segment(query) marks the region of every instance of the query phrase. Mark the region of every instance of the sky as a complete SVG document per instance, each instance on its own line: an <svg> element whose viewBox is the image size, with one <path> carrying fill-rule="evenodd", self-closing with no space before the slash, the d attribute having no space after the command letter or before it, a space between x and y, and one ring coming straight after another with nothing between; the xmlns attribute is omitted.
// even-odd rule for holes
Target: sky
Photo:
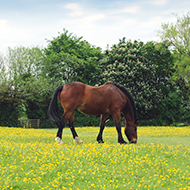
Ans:
<svg viewBox="0 0 190 190"><path fill-rule="evenodd" d="M190 0L74 0L0 0L0 54L6 55L8 47L14 48L19 46L32 47L38 46L41 47L47 47L47 40L51 40L62 32L64 28L78 37L82 37L92 45L97 47L101 47L103 50L107 49L107 44L110 48L114 44L118 44L120 39L124 37L128 40L140 40L146 43L148 41L159 41L156 31L160 29L162 23L175 22L176 20L176 15L181 16L190 11Z"/></svg>

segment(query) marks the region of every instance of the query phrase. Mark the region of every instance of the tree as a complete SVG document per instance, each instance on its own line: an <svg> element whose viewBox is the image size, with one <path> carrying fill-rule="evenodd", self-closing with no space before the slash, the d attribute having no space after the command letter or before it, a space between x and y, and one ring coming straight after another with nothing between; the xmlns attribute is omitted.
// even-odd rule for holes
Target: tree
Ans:
<svg viewBox="0 0 190 190"><path fill-rule="evenodd" d="M157 89L155 85L156 81L156 73L157 65L148 60L146 57L147 53L143 42L137 41L132 42L130 41L125 41L124 37L118 44L113 46L111 50L107 50L106 54L106 58L103 60L101 64L104 71L102 77L104 81L110 81L119 83L125 86L132 94L134 96L140 117L144 119L147 119L151 112L160 100L161 96L160 89Z"/></svg>
<svg viewBox="0 0 190 190"><path fill-rule="evenodd" d="M146 52L145 56L149 62L153 65L156 65L156 71L155 75L156 79L155 84L157 89L161 89L162 93L163 94L167 95L169 91L176 91L174 90L174 86L172 83L170 79L172 75L175 70L173 67L174 66L173 59L173 55L169 49L169 47L167 43L147 42L144 47Z"/></svg>
<svg viewBox="0 0 190 190"><path fill-rule="evenodd" d="M20 46L20 47L11 48L9 47L8 49L7 64L9 68L9 75L11 80L14 80L15 83L14 86L16 89L18 84L20 85L20 81L24 81L31 76L36 76L34 77L38 78L41 72L41 68L44 57L43 51L38 47L32 47L32 48Z"/></svg>
<svg viewBox="0 0 190 190"><path fill-rule="evenodd" d="M38 47L27 48L25 47L19 46L21 47L16 47L12 49L8 47L8 55L6 59L7 64L8 68L8 72L9 80L12 81L12 88L14 89L15 93L19 93L20 95L20 99L28 99L35 100L36 98L40 93L40 88L44 85L45 87L45 81L46 80L41 77L41 70L42 64L44 60L44 55L42 50Z"/></svg>
<svg viewBox="0 0 190 190"><path fill-rule="evenodd" d="M3 59L5 59L3 55L0 54L0 85L1 85L6 82L7 76L7 72L5 66L5 62L4 64L5 60Z"/></svg>
<svg viewBox="0 0 190 190"><path fill-rule="evenodd" d="M5 65L5 56L4 58L1 54L0 56L0 125L3 126L17 126L18 124L18 118L20 115L19 109L19 105L20 101L18 100L17 95L14 91L12 87L12 81L9 80L8 77L7 71Z"/></svg>
<svg viewBox="0 0 190 190"><path fill-rule="evenodd" d="M161 39L162 41L166 41L170 46L175 56L175 58L174 67L175 71L172 78L176 83L176 84L180 83L182 85L183 83L183 87L180 87L181 90L185 98L186 94L190 99L190 47L190 12L186 13L188 14L181 16L183 17L176 16L177 20L176 23L163 23L160 30L158 31L158 35Z"/></svg>
<svg viewBox="0 0 190 190"><path fill-rule="evenodd" d="M4 84L0 86L1 91L0 98L0 103L7 109L12 106L12 111L17 114L14 118L14 122L12 122L16 127L17 125L18 119L21 115L21 109L23 106L26 108L26 112L27 116L31 119L40 118L41 122L41 127L47 127L47 121L49 121L47 117L47 110L50 98L50 88L48 83L46 79L41 75L42 71L41 70L42 64L44 60L44 53L40 48L36 47L28 48L20 46L13 49L9 48L8 51L8 55L5 60L6 60L7 68L8 69L7 73L7 80ZM9 110L4 113L5 117L4 117L2 122L4 122L9 116L12 112ZM14 108L15 105L16 111Z"/></svg>
<svg viewBox="0 0 190 190"><path fill-rule="evenodd" d="M49 41L48 47L45 49L46 59L45 63L43 68L44 74L50 81L49 83L53 86L53 89L58 85L74 81L80 81L89 84L94 85L98 83L98 78L100 71L98 66L98 62L103 56L99 47L97 48L92 46L86 41L81 39L83 37L78 38L64 29L63 32L58 34L60 35L52 39L54 40Z"/></svg>
<svg viewBox="0 0 190 190"><path fill-rule="evenodd" d="M173 58L174 60L173 55L169 49L169 47L167 43L147 42L144 47L147 53L145 55L147 59L152 65L156 65L155 80L154 87L158 90L160 90L160 93L161 99L157 104L155 109L151 111L151 117L152 119L155 115L158 123L159 121L159 124L170 124L178 120L181 114L180 104L181 100L181 99L178 92L177 94L176 88L170 79L174 71L173 65L174 67Z"/></svg>
<svg viewBox="0 0 190 190"><path fill-rule="evenodd" d="M100 48L98 47L91 46L88 42L84 40L80 36L79 38L71 33L64 29L63 33L59 33L59 35L48 41L48 45L45 49L45 53L46 57L43 65L42 72L43 77L47 79L50 89L50 94L52 95L55 88L59 85L63 85L66 83L76 81L82 82L86 84L93 85L100 84L99 75L100 77L101 70L99 67L99 61L103 58L104 54L102 53ZM89 125L87 116L83 116L81 113L77 112L76 125Z"/></svg>

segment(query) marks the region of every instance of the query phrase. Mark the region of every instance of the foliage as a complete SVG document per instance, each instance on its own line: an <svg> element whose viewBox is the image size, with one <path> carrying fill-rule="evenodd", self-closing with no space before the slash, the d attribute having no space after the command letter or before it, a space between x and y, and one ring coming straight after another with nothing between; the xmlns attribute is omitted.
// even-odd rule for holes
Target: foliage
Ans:
<svg viewBox="0 0 190 190"><path fill-rule="evenodd" d="M0 85L3 85L1 84L6 83L7 77L7 73L5 67L5 60L4 56L0 54Z"/></svg>
<svg viewBox="0 0 190 190"><path fill-rule="evenodd" d="M80 111L75 111L75 126L79 127L86 126L91 126L95 125L98 126L100 122L100 117L98 116L91 116L85 115L79 112Z"/></svg>
<svg viewBox="0 0 190 190"><path fill-rule="evenodd" d="M174 66L173 59L174 59L172 54L167 43L163 42L164 43L151 42L147 42L144 47L146 51L145 57L146 57L149 62L151 62L152 65L156 65L156 70L155 77L156 79L154 84L157 89L161 89L162 94L166 95L171 91L175 91L174 86L171 81L170 79L172 75L175 70L173 67Z"/></svg>
<svg viewBox="0 0 190 190"><path fill-rule="evenodd" d="M18 118L25 116L31 119L40 118L40 127L49 128L53 126L47 116L47 111L50 100L54 90L58 85L74 81L80 81L86 84L93 85L99 85L105 82L110 81L116 82L125 86L133 94L137 106L140 119L140 124L168 125L179 122L189 122L190 114L189 109L190 87L189 64L190 60L189 39L189 23L190 19L189 14L177 18L177 23L167 23L162 25L162 29L158 32L162 40L162 43L152 42L144 43L140 41L126 41L124 37L119 43L103 53L99 47L94 47L80 37L79 38L65 30L56 37L48 41L48 46L44 49L37 47L22 47L8 48L8 52L7 56L0 55L0 125L18 126ZM92 117L76 112L75 122L75 126L98 125L100 116ZM113 126L115 122L111 121L106 125Z"/></svg>
<svg viewBox="0 0 190 190"><path fill-rule="evenodd" d="M125 38L123 38L118 45L114 45L111 50L107 50L106 57L101 64L104 71L102 76L104 81L111 81L119 83L123 85L131 92L135 99L139 114L141 118L147 118L147 113L151 111L154 107L154 105L160 101L161 95L160 89L156 85L157 75L156 70L158 66L147 59L146 56L147 52L143 42L137 41L132 42L130 41L125 42Z"/></svg>
<svg viewBox="0 0 190 190"><path fill-rule="evenodd" d="M190 99L190 92L189 94L190 88L190 63L189 65L190 59L190 12L186 13L188 14L181 16L183 17L176 16L177 21L174 23L163 23L160 30L158 31L158 35L161 39L163 41L167 41L175 55L175 61L174 65L175 71L173 75L172 79L177 82L180 80L184 80L184 88L188 88L188 96Z"/></svg>
<svg viewBox="0 0 190 190"><path fill-rule="evenodd" d="M181 121L182 109L182 100L181 95L174 84L172 82L171 78L174 72L175 72L174 65L174 59L173 55L169 49L169 47L168 43L162 42L164 43L149 42L145 44L145 48L147 52L146 57L152 64L157 66L156 69L155 79L156 78L154 85L156 89L161 91L161 99L160 101L156 103L155 109L153 109L149 115L149 118L156 120L156 123L154 120L154 125L167 125L177 121Z"/></svg>
<svg viewBox="0 0 190 190"><path fill-rule="evenodd" d="M64 29L63 32L58 34L60 35L47 42L49 42L48 46L45 50L46 58L45 63L43 69L44 74L48 77L48 80L50 80L50 84L55 88L59 85L74 81L79 81L88 84L94 85L98 83L98 78L100 71L98 66L98 62L103 56L99 47L97 48L93 47L86 41L81 39L82 37L79 38L73 35L68 33L68 31Z"/></svg>
<svg viewBox="0 0 190 190"><path fill-rule="evenodd" d="M108 80L122 84L131 92L135 99L139 114L142 125L146 124L163 125L167 125L177 121L181 121L182 111L182 99L180 95L175 86L170 79L172 75L175 70L173 61L174 59L172 54L167 43L147 42L144 46L143 42L138 41L130 42L132 41L125 42L125 38L120 41L118 45L114 45L110 51L109 49L106 53L107 57L103 61L101 65L104 71L102 76L104 80Z"/></svg>
<svg viewBox="0 0 190 190"><path fill-rule="evenodd" d="M40 119L40 127L44 128L48 128L53 126L48 118L47 113L48 106L51 98L51 90L48 83L46 79L40 76L38 77L40 78L31 77L24 81L23 84L24 84L22 87L23 92L25 92L25 96L24 103L26 110L27 117L31 119Z"/></svg>
<svg viewBox="0 0 190 190"><path fill-rule="evenodd" d="M2 126L20 126L18 122L18 119L20 115L20 112L18 102L12 98L8 99L10 98L4 98L6 99L2 100L2 93L0 93L0 109L1 107L0 112L0 122Z"/></svg>
<svg viewBox="0 0 190 190"><path fill-rule="evenodd" d="M158 31L158 35L162 40L163 41L167 40L174 50L180 53L180 54L184 54L190 55L190 29L189 31L190 23L190 12L189 12L181 17L180 17L176 15L176 19L177 19L176 23L162 23L161 29L159 30Z"/></svg>
<svg viewBox="0 0 190 190"><path fill-rule="evenodd" d="M174 81L181 91L182 94L184 98L188 101L190 101L190 63L190 53L189 55L185 54L180 55L179 53L175 52L175 62L174 67L176 71L173 75L171 79Z"/></svg>
<svg viewBox="0 0 190 190"><path fill-rule="evenodd" d="M181 101L183 102L182 107L182 121L187 124L188 123L190 123L190 101L186 100Z"/></svg>
<svg viewBox="0 0 190 190"><path fill-rule="evenodd" d="M13 82L8 79L8 74L5 65L5 56L4 58L1 54L0 59L0 124L4 126L18 126L18 118L20 115L19 106L21 102L20 99L20 92L16 92L13 87Z"/></svg>
<svg viewBox="0 0 190 190"><path fill-rule="evenodd" d="M79 38L69 33L64 28L63 33L59 33L59 35L52 40L48 41L48 45L45 49L45 54L46 56L44 60L42 71L42 76L48 80L50 90L50 94L53 94L54 89L59 85L74 81L78 81L82 82L86 84L94 85L99 84L99 77L100 69L98 63L100 59L102 59L103 55L100 48L96 48L92 46L86 41L81 39L82 37ZM76 118L76 125L79 126L88 125L94 123L97 119L91 117L90 121L88 116L84 116L77 112L77 114L80 116ZM46 104L49 105L49 102Z"/></svg>
<svg viewBox="0 0 190 190"><path fill-rule="evenodd" d="M158 118L159 118L160 121L166 121L168 122L164 124L166 125L171 124L178 121L183 121L181 120L182 114L182 101L180 93L176 92L169 92L166 98L161 100L159 107L158 105L158 110L163 114L159 114Z"/></svg>
<svg viewBox="0 0 190 190"><path fill-rule="evenodd" d="M14 123L18 123L18 118L21 116L23 104L26 109L27 116L32 117L36 116L38 118L48 120L46 112L47 106L50 98L50 94L48 94L49 90L49 86L45 78L41 77L41 71L42 63L44 59L44 55L42 50L37 47L27 48L20 46L13 49L9 48L8 51L8 56L4 58L4 62L6 62L7 68L7 74L1 82L0 88L1 90L0 98L1 98L0 102L5 108L1 107L1 110L4 111L6 107L10 110L4 113L3 121L1 121L1 125L6 122L8 122L5 118L9 118L9 117L13 111L14 116L12 120L8 121ZM46 110L44 111L39 112L39 110ZM0 67L4 69L5 69L4 67ZM48 101L46 100L48 96ZM43 104L45 108L42 107ZM34 113L33 115L30 113Z"/></svg>
<svg viewBox="0 0 190 190"><path fill-rule="evenodd" d="M17 90L23 85L24 85L25 80L33 76L34 77L38 77L41 71L40 69L44 58L43 53L40 48L36 47L29 48L20 46L21 47L16 47L12 49L10 48L8 48L8 54L6 60L8 68L9 79L12 81L13 81L14 89Z"/></svg>

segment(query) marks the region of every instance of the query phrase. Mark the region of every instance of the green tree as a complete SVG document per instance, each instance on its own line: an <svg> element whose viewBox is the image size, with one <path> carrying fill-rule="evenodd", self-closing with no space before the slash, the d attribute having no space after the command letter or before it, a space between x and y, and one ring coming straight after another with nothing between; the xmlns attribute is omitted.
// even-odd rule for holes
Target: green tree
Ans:
<svg viewBox="0 0 190 190"><path fill-rule="evenodd" d="M58 85L74 81L80 81L89 84L94 85L98 83L98 78L100 71L98 64L99 60L102 59L103 55L100 48L93 47L86 41L81 39L83 37L78 38L64 29L63 32L58 34L60 35L52 39L54 40L49 41L48 47L45 49L46 59L43 69L44 75L51 81L49 82L53 87L53 89Z"/></svg>
<svg viewBox="0 0 190 190"><path fill-rule="evenodd" d="M4 59L5 59L3 55L0 54L0 85L1 85L6 82L7 78L7 72L5 67L5 63Z"/></svg>
<svg viewBox="0 0 190 190"><path fill-rule="evenodd" d="M108 80L122 84L131 92L135 99L139 114L141 120L141 124L157 125L161 125L163 124L167 125L177 121L181 121L180 119L182 115L182 99L177 89L170 79L172 75L175 70L173 67L174 65L173 61L174 59L172 54L167 43L148 42L144 45L143 42L137 41L132 42L130 41L125 42L125 38L123 38L118 45L114 45L111 50L106 51L106 58L102 62L102 67L104 71L102 76L105 82ZM142 121L143 120L149 120L147 121Z"/></svg>
<svg viewBox="0 0 190 190"><path fill-rule="evenodd" d="M38 78L41 72L41 68L44 57L43 51L38 47L32 47L32 48L20 46L21 47L10 48L9 46L8 50L8 54L6 60L7 60L7 64L9 68L9 75L10 79L14 81L14 87L15 89L21 85L19 84L32 76L34 76L37 78Z"/></svg>
<svg viewBox="0 0 190 190"><path fill-rule="evenodd" d="M174 65L174 60L173 55L169 49L169 47L167 43L147 42L144 47L146 52L145 56L149 62L153 65L156 65L156 71L155 76L156 80L155 81L155 85L157 89L161 89L162 93L163 94L167 95L169 91L175 91L174 86L171 81L170 79L172 75L175 70L173 67Z"/></svg>
<svg viewBox="0 0 190 190"><path fill-rule="evenodd" d="M46 78L41 76L42 70L41 71L42 64L44 60L44 53L40 48L36 47L28 48L20 46L13 49L9 48L8 51L8 55L5 60L6 60L7 68L8 69L7 74L8 78L5 86L1 85L1 87L5 91L1 91L2 97L1 102L5 107L11 105L15 105L17 109L16 112L13 108L14 113L18 113L14 119L16 123L21 115L22 107L25 106L28 118L40 118L41 122L41 126L47 127L46 120L49 121L47 117L47 108L49 103L50 97L50 88ZM5 118L10 114L7 110Z"/></svg>
<svg viewBox="0 0 190 190"><path fill-rule="evenodd" d="M8 77L7 71L5 65L5 57L1 55L0 56L0 126L17 126L18 124L18 117L20 116L19 107L20 101L18 98L18 93L15 93L12 81L9 80Z"/></svg>
<svg viewBox="0 0 190 190"><path fill-rule="evenodd" d="M189 97L190 100L190 48L190 12L188 12L188 13L182 16L183 17L176 16L177 21L174 23L163 23L160 30L158 30L158 35L161 39L162 41L166 41L170 46L175 56L175 58L174 67L175 71L172 78L176 83L176 84L180 83L180 89L185 97Z"/></svg>
<svg viewBox="0 0 190 190"><path fill-rule="evenodd" d="M156 109L152 110L151 114L152 114L151 118L156 117L158 124L170 124L174 122L180 121L180 117L182 116L182 99L180 96L180 94L175 85L171 82L171 78L174 71L175 71L174 66L174 57L170 50L169 49L168 43L162 42L164 43L149 42L145 44L146 53L147 51L146 57L152 64L157 65L156 70L155 76L156 80L154 85L157 90L161 90L161 99L159 103L157 104Z"/></svg>
<svg viewBox="0 0 190 190"><path fill-rule="evenodd" d="M111 81L119 83L125 86L132 94L134 96L140 117L144 119L147 119L150 112L154 107L159 102L161 97L160 90L155 87L157 65L150 62L146 57L147 52L143 43L144 42L136 41L133 42L129 41L125 41L124 37L118 44L113 46L111 50L107 50L106 54L106 58L103 60L101 64L104 71L102 76L104 81Z"/></svg>

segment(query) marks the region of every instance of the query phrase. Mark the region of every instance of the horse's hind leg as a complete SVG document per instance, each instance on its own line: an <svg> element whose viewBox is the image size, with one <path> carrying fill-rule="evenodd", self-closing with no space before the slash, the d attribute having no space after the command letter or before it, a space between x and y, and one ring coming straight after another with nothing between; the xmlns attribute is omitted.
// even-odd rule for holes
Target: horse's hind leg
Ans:
<svg viewBox="0 0 190 190"><path fill-rule="evenodd" d="M103 113L101 116L100 129L99 133L97 137L98 144L99 143L104 143L102 136L104 128L105 128L105 121L107 120L108 116L107 114L104 115Z"/></svg>
<svg viewBox="0 0 190 190"><path fill-rule="evenodd" d="M69 119L69 126L73 136L74 140L75 143L78 144L83 143L83 142L78 136L74 126L74 111L73 113Z"/></svg>
<svg viewBox="0 0 190 190"><path fill-rule="evenodd" d="M64 112L63 116L62 116L60 124L58 126L59 129L58 130L57 135L55 139L58 144L63 144L62 140L62 136L63 128L64 128L67 121L70 117L72 114L72 112L66 112L68 111Z"/></svg>
<svg viewBox="0 0 190 190"><path fill-rule="evenodd" d="M57 135L55 139L55 141L59 144L63 144L62 139L62 135L63 129L65 126L65 121L64 116L62 116L60 124L58 126L58 130Z"/></svg>

